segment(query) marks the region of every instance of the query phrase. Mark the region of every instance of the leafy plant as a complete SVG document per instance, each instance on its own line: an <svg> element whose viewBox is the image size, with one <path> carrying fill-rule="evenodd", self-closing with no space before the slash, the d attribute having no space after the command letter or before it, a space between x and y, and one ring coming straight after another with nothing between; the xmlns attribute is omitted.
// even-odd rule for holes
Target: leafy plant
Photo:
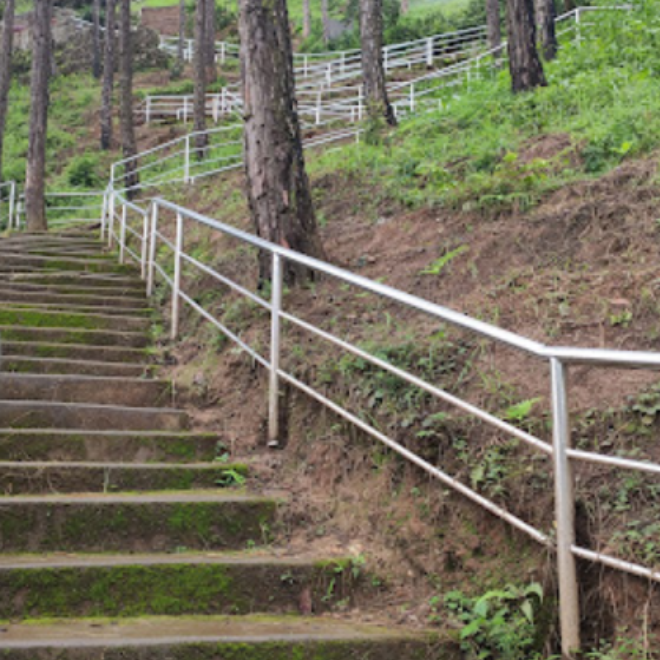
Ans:
<svg viewBox="0 0 660 660"><path fill-rule="evenodd" d="M446 266L457 257L469 250L469 247L465 245L461 245L453 250L447 252L442 256L436 260L428 267L419 273L423 275L439 275Z"/></svg>
<svg viewBox="0 0 660 660"><path fill-rule="evenodd" d="M246 481L246 477L234 469L228 468L221 471L220 475L216 481L217 485L224 488L244 485Z"/></svg>

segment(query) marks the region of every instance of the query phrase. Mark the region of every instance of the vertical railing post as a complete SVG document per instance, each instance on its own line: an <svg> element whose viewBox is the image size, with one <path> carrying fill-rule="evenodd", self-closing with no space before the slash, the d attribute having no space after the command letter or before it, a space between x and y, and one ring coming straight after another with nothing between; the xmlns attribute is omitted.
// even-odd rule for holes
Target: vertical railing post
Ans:
<svg viewBox="0 0 660 660"><path fill-rule="evenodd" d="M112 187L109 192L110 196L109 207L108 214L109 212L108 233L108 247L112 249L113 241L113 237L115 218L115 207L116 203L115 192Z"/></svg>
<svg viewBox="0 0 660 660"><path fill-rule="evenodd" d="M307 78L308 74L308 55L304 55L303 60L303 77Z"/></svg>
<svg viewBox="0 0 660 660"><path fill-rule="evenodd" d="M12 181L10 185L10 190L8 212L8 228L11 229L13 228L15 220L14 219L15 208L16 198L16 184ZM18 229L18 223L16 223L16 229Z"/></svg>
<svg viewBox="0 0 660 660"><path fill-rule="evenodd" d="M145 122L147 125L150 124L151 118L151 106L152 100L150 96L147 96L146 103L145 118Z"/></svg>
<svg viewBox="0 0 660 660"><path fill-rule="evenodd" d="M147 276L147 296L151 296L153 292L154 284L156 249L157 230L158 218L158 204L154 202L152 204L150 236L149 241L149 250Z"/></svg>
<svg viewBox="0 0 660 660"><path fill-rule="evenodd" d="M283 278L282 257L274 252L272 262L271 323L270 371L269 378L269 410L268 433L268 447L275 447L279 446L279 389L280 347L281 333L280 314L282 310L282 292Z"/></svg>
<svg viewBox="0 0 660 660"><path fill-rule="evenodd" d="M562 655L569 659L580 647L580 629L579 600L575 557L572 549L575 542L575 506L573 473L567 451L570 446L570 430L567 397L567 381L565 368L561 361L554 357L550 360L553 419L553 453L555 492L555 510L557 537L557 552L559 591L559 609Z"/></svg>
<svg viewBox="0 0 660 660"><path fill-rule="evenodd" d="M184 183L188 184L190 181L190 137L191 136L187 135L185 141L184 164Z"/></svg>
<svg viewBox="0 0 660 660"><path fill-rule="evenodd" d="M177 213L176 224L175 258L174 267L174 276L172 290L172 297L171 336L171 340L176 340L179 332L179 322L181 274L181 264L182 260L181 256L183 247L183 218L181 213Z"/></svg>
<svg viewBox="0 0 660 660"><path fill-rule="evenodd" d="M104 193L102 204L101 219L101 226L100 237L101 241L105 241L106 231L107 217L109 201L108 189Z"/></svg>
<svg viewBox="0 0 660 660"><path fill-rule="evenodd" d="M363 117L363 85L360 85L358 91L358 121L361 121Z"/></svg>
<svg viewBox="0 0 660 660"><path fill-rule="evenodd" d="M221 94L221 112L222 116L226 115L228 113L227 110L227 88L223 86Z"/></svg>
<svg viewBox="0 0 660 660"><path fill-rule="evenodd" d="M226 60L226 44L223 40L223 42L221 42L220 55L220 62L224 67Z"/></svg>
<svg viewBox="0 0 660 660"><path fill-rule="evenodd" d="M144 282L146 278L148 253L149 249L149 214L147 210L143 214L143 229L142 238L141 261L141 278Z"/></svg>
<svg viewBox="0 0 660 660"><path fill-rule="evenodd" d="M319 125L321 123L322 101L322 92L318 90L317 95L316 111L315 113L316 125Z"/></svg>
<svg viewBox="0 0 660 660"><path fill-rule="evenodd" d="M415 88L414 84L411 84L410 89L410 110L411 114L414 113L415 109Z"/></svg>
<svg viewBox="0 0 660 660"><path fill-rule="evenodd" d="M127 206L125 202L122 206L121 218L120 233L119 258L119 263L124 265L125 259L126 228L127 216Z"/></svg>
<svg viewBox="0 0 660 660"><path fill-rule="evenodd" d="M433 58L434 52L434 42L433 37L427 39L426 48L426 63L428 68L433 68L434 56Z"/></svg>
<svg viewBox="0 0 660 660"><path fill-rule="evenodd" d="M577 7L575 11L576 33L576 43L579 45L581 42L581 9Z"/></svg>

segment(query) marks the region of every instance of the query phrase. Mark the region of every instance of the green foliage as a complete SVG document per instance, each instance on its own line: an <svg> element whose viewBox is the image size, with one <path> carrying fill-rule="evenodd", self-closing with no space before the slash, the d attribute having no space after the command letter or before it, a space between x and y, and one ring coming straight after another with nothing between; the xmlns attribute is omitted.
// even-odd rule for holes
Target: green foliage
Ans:
<svg viewBox="0 0 660 660"><path fill-rule="evenodd" d="M523 587L508 585L502 589L492 590L479 597L469 597L459 591L452 591L446 594L444 600L445 606L451 616L455 617L462 626L459 635L462 649L469 660L530 660L541 657L536 642L536 627L537 619L543 600L543 589L537 582Z"/></svg>
<svg viewBox="0 0 660 660"><path fill-rule="evenodd" d="M446 266L457 257L469 250L469 247L465 245L461 245L453 250L448 251L442 256L436 260L428 267L420 272L420 274L427 275L439 275Z"/></svg>
<svg viewBox="0 0 660 660"><path fill-rule="evenodd" d="M98 155L88 154L84 154L73 159L68 166L66 172L67 183L75 187L92 189L101 187L103 181L98 171L99 167L99 160Z"/></svg>

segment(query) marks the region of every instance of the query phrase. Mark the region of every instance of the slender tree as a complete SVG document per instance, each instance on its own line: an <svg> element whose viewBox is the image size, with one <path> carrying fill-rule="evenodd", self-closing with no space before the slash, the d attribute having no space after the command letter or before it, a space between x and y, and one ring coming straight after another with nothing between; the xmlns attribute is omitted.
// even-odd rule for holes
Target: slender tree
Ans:
<svg viewBox="0 0 660 660"><path fill-rule="evenodd" d="M9 94L11 84L12 66L13 40L15 9L15 0L6 0L4 10L3 23L2 42L0 45L0 183L3 179L3 150Z"/></svg>
<svg viewBox="0 0 660 660"><path fill-rule="evenodd" d="M536 47L536 32L534 18L533 0L507 0L507 19L509 66L512 82L512 89L515 93L530 90L539 86L546 86L546 81L543 69Z"/></svg>
<svg viewBox="0 0 660 660"><path fill-rule="evenodd" d="M546 61L551 61L557 56L558 44L555 27L556 9L554 0L536 0L536 16L539 32L539 37L542 49L543 55Z"/></svg>
<svg viewBox="0 0 660 660"><path fill-rule="evenodd" d="M184 60L184 56L186 33L186 7L185 0L179 0L179 28L177 50L177 61L180 69L183 70Z"/></svg>
<svg viewBox="0 0 660 660"><path fill-rule="evenodd" d="M102 90L102 100L100 120L101 126L100 136L101 148L107 150L111 149L113 138L113 97L116 42L116 0L106 0L106 10L104 52Z"/></svg>
<svg viewBox="0 0 660 660"><path fill-rule="evenodd" d="M241 0L239 17L241 69L244 104L244 159L247 178L247 194L252 218L257 234L270 241L313 256L322 257L324 253L318 232L304 159L294 88L292 52L286 0ZM308 270L287 262L284 275L287 282L292 283L312 276ZM263 252L260 256L260 281L270 280L270 257Z"/></svg>
<svg viewBox="0 0 660 660"><path fill-rule="evenodd" d="M328 0L321 0L321 7L322 27L323 41L326 46L328 45L330 38L330 26L329 9Z"/></svg>
<svg viewBox="0 0 660 660"><path fill-rule="evenodd" d="M494 51L493 56L496 61L499 61L501 53L499 49L501 45L501 29L500 6L500 0L486 0L487 31L489 48Z"/></svg>
<svg viewBox="0 0 660 660"><path fill-rule="evenodd" d="M125 159L134 159L124 165L124 180L129 196L132 195L138 183L137 164L133 157L137 154L134 125L133 102L133 48L131 26L131 0L120 0L119 23L120 58L120 110L121 138L123 155Z"/></svg>
<svg viewBox="0 0 660 660"><path fill-rule="evenodd" d="M101 64L101 45L100 22L100 12L101 0L93 0L92 11L92 73L94 78L99 79L102 71Z"/></svg>
<svg viewBox="0 0 660 660"><path fill-rule="evenodd" d="M215 59L216 21L216 0L206 0L205 18L204 39L205 44L204 53L206 72L206 80L207 84L214 83L217 79L217 72Z"/></svg>
<svg viewBox="0 0 660 660"><path fill-rule="evenodd" d="M206 133L206 84L207 64L206 51L208 44L206 37L206 15L208 7L206 0L197 0L195 15L195 27L194 74L194 122L195 138L194 143L197 159L203 159L208 142L208 137Z"/></svg>
<svg viewBox="0 0 660 660"><path fill-rule="evenodd" d="M47 231L47 222L45 204L45 164L49 90L49 81L52 67L51 56L51 32L52 0L35 0L32 20L31 107L25 190L25 200L26 222L28 231L37 232Z"/></svg>
<svg viewBox="0 0 660 660"><path fill-rule="evenodd" d="M303 29L302 34L304 38L308 38L311 33L311 7L310 0L303 0Z"/></svg>
<svg viewBox="0 0 660 660"><path fill-rule="evenodd" d="M388 99L383 62L383 21L382 0L360 0L360 24L362 69L364 82L364 92L370 118L377 121L384 118L389 125L395 126L397 122L393 109Z"/></svg>

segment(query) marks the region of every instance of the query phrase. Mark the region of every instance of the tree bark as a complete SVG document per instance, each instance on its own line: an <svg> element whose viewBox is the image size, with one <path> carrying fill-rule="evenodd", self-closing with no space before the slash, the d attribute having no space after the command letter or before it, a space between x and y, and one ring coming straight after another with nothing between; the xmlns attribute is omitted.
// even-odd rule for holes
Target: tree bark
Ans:
<svg viewBox="0 0 660 660"><path fill-rule="evenodd" d="M186 33L186 9L185 0L180 0L179 5L179 35L177 49L177 62L182 70L184 63L184 56Z"/></svg>
<svg viewBox="0 0 660 660"><path fill-rule="evenodd" d="M25 190L25 205L27 229L31 232L40 232L47 231L47 222L45 206L45 164L49 91L49 82L51 71L51 30L52 0L35 0L32 21L32 34L31 107Z"/></svg>
<svg viewBox="0 0 660 660"><path fill-rule="evenodd" d="M194 62L194 129L195 133L194 144L196 156L199 160L203 160L208 142L208 137L206 133L206 82L207 64L206 51L208 44L206 32L207 24L206 18L208 3L204 0L197 0L195 12L195 39Z"/></svg>
<svg viewBox="0 0 660 660"><path fill-rule="evenodd" d="M512 89L514 93L527 91L539 86L547 85L541 62L536 47L536 31L535 26L533 0L507 0L507 19L509 66L512 82Z"/></svg>
<svg viewBox="0 0 660 660"><path fill-rule="evenodd" d="M122 150L124 159L132 158L137 154L134 126L133 103L133 50L131 26L131 0L120 0L119 32L120 50L120 115ZM132 196L139 181L136 161L132 160L124 165L124 180L129 198Z"/></svg>
<svg viewBox="0 0 660 660"><path fill-rule="evenodd" d="M500 0L486 0L487 31L489 48L493 51L493 58L497 61L499 61L501 54L500 50L495 50L500 48L501 44L501 29L500 6Z"/></svg>
<svg viewBox="0 0 660 660"><path fill-rule="evenodd" d="M204 35L205 45L204 53L206 70L206 81L208 85L217 81L217 72L215 60L216 19L216 4L215 0L206 0L205 23Z"/></svg>
<svg viewBox="0 0 660 660"><path fill-rule="evenodd" d="M112 147L113 135L113 97L116 41L115 31L116 25L116 0L106 0L106 11L104 52L102 94L100 143L102 150L108 150Z"/></svg>
<svg viewBox="0 0 660 660"><path fill-rule="evenodd" d="M323 42L327 46L330 40L330 28L329 9L328 0L321 0L322 27Z"/></svg>
<svg viewBox="0 0 660 660"><path fill-rule="evenodd" d="M324 253L318 232L304 159L294 88L293 62L286 0L241 0L239 19L241 68L244 103L244 159L247 178L247 195L254 227L259 236L276 244L322 259ZM313 275L308 269L286 262L284 273L285 281L290 284L303 281ZM262 252L259 257L261 282L271 280L271 256Z"/></svg>
<svg viewBox="0 0 660 660"><path fill-rule="evenodd" d="M101 0L93 0L92 13L92 68L92 74L95 79L100 79L102 70L101 67L101 47L100 24L100 10Z"/></svg>
<svg viewBox="0 0 660 660"><path fill-rule="evenodd" d="M310 4L311 0L303 0L303 29L302 34L305 39L309 37L311 33L311 6Z"/></svg>
<svg viewBox="0 0 660 660"><path fill-rule="evenodd" d="M364 84L364 93L370 118L374 120L384 119L390 126L395 126L397 122L393 109L388 99L385 76L383 65L383 25L382 0L360 0L360 17L361 55Z"/></svg>
<svg viewBox="0 0 660 660"><path fill-rule="evenodd" d="M539 32L539 37L542 49L543 55L546 61L551 61L557 56L558 44L555 28L556 9L554 0L536 0L536 15Z"/></svg>
<svg viewBox="0 0 660 660"><path fill-rule="evenodd" d="M14 22L15 12L15 0L6 0L3 19L4 23L2 37L2 42L0 46L0 182L3 182L3 156L4 138L8 105L8 100L11 83L12 67Z"/></svg>

